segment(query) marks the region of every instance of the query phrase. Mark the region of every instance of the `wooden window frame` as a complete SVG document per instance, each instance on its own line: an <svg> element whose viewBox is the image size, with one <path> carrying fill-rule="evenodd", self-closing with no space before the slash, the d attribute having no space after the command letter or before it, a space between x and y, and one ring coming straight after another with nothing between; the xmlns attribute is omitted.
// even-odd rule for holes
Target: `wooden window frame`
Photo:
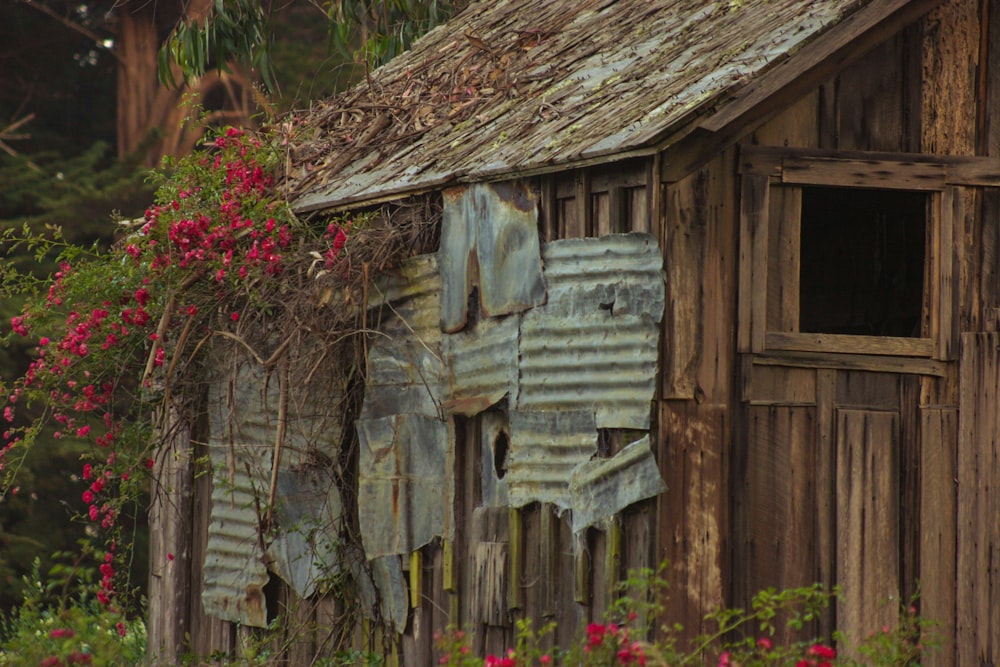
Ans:
<svg viewBox="0 0 1000 667"><path fill-rule="evenodd" d="M740 352L772 356L863 355L866 360L904 357L919 360L950 360L956 358L958 278L955 220L962 215L960 189L967 186L999 184L1000 161L987 158L957 158L914 154L824 151L775 147L742 146L740 152L740 207L739 302L737 344ZM921 336L909 338L798 332L798 247L801 237L801 191L808 186L918 191L928 194Z"/></svg>

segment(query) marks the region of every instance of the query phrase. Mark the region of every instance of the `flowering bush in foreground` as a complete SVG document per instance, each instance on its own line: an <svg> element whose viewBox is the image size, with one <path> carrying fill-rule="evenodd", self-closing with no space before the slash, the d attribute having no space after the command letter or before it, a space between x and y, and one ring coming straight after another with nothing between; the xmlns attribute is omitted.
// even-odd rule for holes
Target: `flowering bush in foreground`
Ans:
<svg viewBox="0 0 1000 667"><path fill-rule="evenodd" d="M913 604L901 611L898 624L870 634L858 643L837 633L828 641L813 639L779 641L778 636L799 636L828 606L839 593L826 591L819 585L781 591L767 589L755 595L750 609L721 609L705 619L717 625L717 630L682 645L677 636L683 628L662 626L656 633L647 621L662 614L667 583L656 573L645 569L632 574L620 587L623 594L613 605L606 622L588 624L580 639L571 647L545 647L556 626L549 624L535 632L530 618L516 622L516 646L498 656L476 657L471 647L472 634L454 628L436 636L441 665L452 667L537 667L555 665L579 667L608 667L627 666L670 667L711 664L721 667L833 667L918 665L923 653L934 647L932 624L919 616ZM640 598L630 597L629 591L650 592Z"/></svg>
<svg viewBox="0 0 1000 667"><path fill-rule="evenodd" d="M232 128L216 133L203 151L172 163L155 177L160 181L155 200L141 221L123 224L123 238L110 250L80 248L62 242L56 229L54 238L40 238L24 230L5 230L0 240L6 254L33 250L37 259L55 259L58 269L48 280L14 272L11 262L2 268L0 296L26 299L24 311L11 320L11 331L0 340L2 345L19 336L35 342L35 356L22 377L0 383L2 493L16 490L21 460L30 448L66 438L86 445L75 479L84 483L77 491L86 508L82 517L90 537L103 545L93 564L100 578L87 593L117 619L111 627L127 627L126 609L135 602L123 573L129 558L130 537L121 530L121 518L126 507L139 514L146 508L136 506L151 483L156 468L159 409L168 396L182 401L185 387L198 382L199 353L212 335L238 338L248 330L268 331L260 322L275 315L286 282L306 280L306 267L317 254L323 271L339 275L349 226L343 221L316 230L296 219L287 203L273 189L272 175L281 153L242 130ZM172 554L153 554L153 558L172 559Z"/></svg>
<svg viewBox="0 0 1000 667"><path fill-rule="evenodd" d="M141 622L124 620L95 599L86 597L74 598L59 608L51 608L44 603L45 588L36 564L34 575L26 580L28 587L25 601L3 625L5 640L0 655L0 666L24 666L68 667L74 665L90 665L94 667L109 667L141 664L145 653L145 627Z"/></svg>

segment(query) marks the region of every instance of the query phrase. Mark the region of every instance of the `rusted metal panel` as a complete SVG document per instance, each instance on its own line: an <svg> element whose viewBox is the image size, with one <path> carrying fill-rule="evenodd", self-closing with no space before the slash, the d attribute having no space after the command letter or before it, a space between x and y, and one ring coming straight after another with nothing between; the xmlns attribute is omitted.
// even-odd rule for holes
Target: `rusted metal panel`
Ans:
<svg viewBox="0 0 1000 667"><path fill-rule="evenodd" d="M723 102L820 34L868 4L871 0L743 0L739 2L705 2L701 0L624 0L599 4L566 0L539 3L532 0L511 0L480 3L420 40L411 50L372 73L368 81L313 109L300 123L316 130L292 148L294 206L301 211L333 207L447 185L500 178L530 170L554 170L560 165L649 149L662 138L687 128L694 117ZM393 108L391 119L382 109Z"/></svg>
<svg viewBox="0 0 1000 667"><path fill-rule="evenodd" d="M526 185L519 183L476 184L445 192L439 264L442 278L441 309L441 329L452 333L464 327L468 318L467 305L473 286L478 286L480 308L484 316L497 316L520 312L543 302L545 298L545 286L542 274L538 234L537 195Z"/></svg>
<svg viewBox="0 0 1000 667"><path fill-rule="evenodd" d="M521 411L594 410L597 428L623 428L648 429L657 367L659 326L664 304L664 287L661 258L654 239L645 234L628 234L589 239L573 239L548 243L542 250L549 290L548 303L525 313L521 329L520 353L520 384L517 405Z"/></svg>
<svg viewBox="0 0 1000 667"><path fill-rule="evenodd" d="M367 384L362 412L362 419L371 419L404 413L438 416L440 400L444 393L444 373L440 349L441 334L439 329L441 285L436 256L423 255L407 260L395 274L380 277L372 291L369 304L372 309L372 326L380 331L369 347Z"/></svg>
<svg viewBox="0 0 1000 667"><path fill-rule="evenodd" d="M415 414L399 414L393 416L356 422L360 444L359 463L358 511L365 551L368 558L409 553L427 544L437 536L452 538L454 529L451 513L453 490L453 479L449 472L453 456L453 440L447 424L437 419Z"/></svg>
<svg viewBox="0 0 1000 667"><path fill-rule="evenodd" d="M448 398L443 407L450 413L471 416L482 412L508 395L510 404L516 402L518 383L518 339L520 331L520 316L514 315L501 319L486 319L476 323L474 328L442 337L442 354L448 369Z"/></svg>
<svg viewBox="0 0 1000 667"><path fill-rule="evenodd" d="M564 410L556 412L510 412L510 445L507 480L511 507L519 507L535 501L553 503L564 509L573 507L569 491L569 481L573 470L597 454L597 429L593 410L574 411Z"/></svg>
<svg viewBox="0 0 1000 667"><path fill-rule="evenodd" d="M357 553L353 553L347 558L363 613L368 619L379 619L385 622L398 633L402 633L406 625L409 605L400 556L388 556L367 560L359 548Z"/></svg>
<svg viewBox="0 0 1000 667"><path fill-rule="evenodd" d="M315 467L280 470L277 477L275 520L276 535L267 550L276 572L303 599L311 596L323 581L330 581L341 569L338 550L343 519L343 509L340 495L331 470L327 467Z"/></svg>
<svg viewBox="0 0 1000 667"><path fill-rule="evenodd" d="M264 563L257 510L261 489L254 484L254 479L267 479L260 471L254 476L249 472L257 464L251 457L232 451L230 456L216 444L211 451L213 470L212 507L202 576L204 583L202 591L202 604L206 614L225 620L255 627L266 627L267 623L263 588L269 579Z"/></svg>
<svg viewBox="0 0 1000 667"><path fill-rule="evenodd" d="M342 511L341 502L330 471L317 463L335 455L340 437L340 420L326 408L338 402L337 389L324 383L322 395L315 384L285 382L288 406L281 457L282 467L275 480L273 516L275 523L269 543L261 536L261 528L272 494L270 483L278 427L277 416L281 395L279 379L241 353L222 346L216 356L227 361L216 364L208 394L209 453L213 471L212 500L204 566L202 600L206 613L221 619L259 627L267 625L263 588L269 577L264 561L274 562L275 572L303 597L309 596L322 578L338 570L336 550Z"/></svg>
<svg viewBox="0 0 1000 667"><path fill-rule="evenodd" d="M598 524L635 503L655 496L666 490L650 445L650 439L648 435L628 445L612 457L592 459L581 463L573 472L569 482L569 489L572 501L572 525L575 534L590 526Z"/></svg>

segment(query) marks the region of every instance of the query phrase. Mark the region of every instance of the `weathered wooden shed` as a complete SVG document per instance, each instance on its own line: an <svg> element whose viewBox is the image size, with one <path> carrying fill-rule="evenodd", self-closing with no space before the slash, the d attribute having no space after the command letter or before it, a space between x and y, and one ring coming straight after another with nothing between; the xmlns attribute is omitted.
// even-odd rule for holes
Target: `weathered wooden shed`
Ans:
<svg viewBox="0 0 1000 667"><path fill-rule="evenodd" d="M150 639L167 656L185 641L196 654L232 649L242 628L273 621L310 629L285 648L293 665L322 650L341 621L315 584L333 570L351 571L370 616L381 622L379 644L404 665L431 664L431 632L453 623L475 629L477 648L495 651L510 643L515 618L556 619L561 642L602 612L625 569L668 561L672 593L664 620L698 634L705 613L720 605L742 605L757 588L841 584L846 595L817 629L860 633L892 622L896 602L920 589L920 612L939 622L945 644L927 664L988 666L1000 660L1000 409L1000 286L997 267L1000 209L1000 4L992 0L492 0L474 5L353 90L307 113L290 151L291 191L299 214L323 216L421 197L441 205L441 247L377 282L384 335L371 345L365 401L358 416L357 501L346 503L310 470L313 496L293 464L277 472L279 495L298 511L285 524L356 511L363 549L363 577L314 536L258 544L254 516L239 518L254 501L253 474L272 475L267 458L246 467L245 504L177 456L171 493L187 499L153 506L156 538L184 557L152 568ZM309 393L309 433L327 433L314 391ZM259 395L246 397L247 413L267 411ZM255 387L252 370L243 370L239 387ZM241 470L222 454L215 467Z"/></svg>

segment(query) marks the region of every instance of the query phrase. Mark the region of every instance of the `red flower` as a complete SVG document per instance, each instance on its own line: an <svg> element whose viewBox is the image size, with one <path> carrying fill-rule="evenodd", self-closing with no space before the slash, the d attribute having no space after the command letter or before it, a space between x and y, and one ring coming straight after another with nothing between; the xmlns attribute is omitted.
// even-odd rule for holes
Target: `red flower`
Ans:
<svg viewBox="0 0 1000 667"><path fill-rule="evenodd" d="M836 651L831 647L826 646L822 644L815 644L807 651L807 655L825 659L832 659L836 657Z"/></svg>

